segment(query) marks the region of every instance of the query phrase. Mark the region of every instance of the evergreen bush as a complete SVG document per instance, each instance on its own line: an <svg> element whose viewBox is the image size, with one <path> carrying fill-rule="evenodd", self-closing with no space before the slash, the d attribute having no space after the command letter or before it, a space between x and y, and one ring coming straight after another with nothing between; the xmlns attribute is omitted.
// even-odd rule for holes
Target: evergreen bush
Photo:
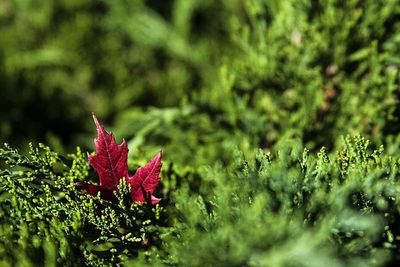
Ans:
<svg viewBox="0 0 400 267"><path fill-rule="evenodd" d="M10 144L0 149L0 266L9 266L274 266L397 266L399 262L399 200L400 128L399 83L400 1L348 0L309 1L299 0L228 0L114 1L94 0L37 1L1 0L0 7L0 139ZM97 175L87 162L86 151L92 151L93 127L89 118L94 111L114 132L118 140L125 136L129 149L129 167L132 171L143 165L162 147L164 158L160 184L155 195L163 199L155 206L131 202L128 184L122 179L115 194L119 202L111 202L85 193L80 186L84 182L98 183Z"/></svg>
<svg viewBox="0 0 400 267"><path fill-rule="evenodd" d="M163 186L159 191L163 198L159 205L155 206L132 203L126 182L122 180L116 193L119 203L115 203L82 193L76 183L90 178L87 161L79 149L76 153L63 158L42 144L37 147L31 145L29 155L25 156L7 145L0 152L0 158L4 167L1 173L0 217L1 221L0 256L5 266L57 266L76 266L82 264L89 266L104 266L149 264L156 266L378 266L398 262L398 214L400 186L398 182L399 158L386 155L382 147L372 152L364 138L358 136L354 138L347 137L343 139L343 147L334 154L327 154L325 147L315 156L296 141L290 139L271 154L260 150L249 160L237 149L235 159L227 169L219 163L196 170L180 170L168 164L162 175Z"/></svg>

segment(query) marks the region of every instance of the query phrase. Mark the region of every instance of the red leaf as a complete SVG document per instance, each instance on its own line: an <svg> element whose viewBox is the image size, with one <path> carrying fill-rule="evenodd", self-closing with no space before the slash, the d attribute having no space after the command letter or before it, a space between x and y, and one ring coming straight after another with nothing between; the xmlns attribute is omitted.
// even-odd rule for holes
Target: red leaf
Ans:
<svg viewBox="0 0 400 267"><path fill-rule="evenodd" d="M151 202L153 205L158 203L160 200L152 195L154 192L156 187L160 180L159 177L160 170L162 165L161 161L162 157L162 153L161 151L144 166L138 169L134 175L134 176L128 178L127 181L131 186L131 194L133 201L138 202Z"/></svg>
<svg viewBox="0 0 400 267"><path fill-rule="evenodd" d="M107 189L112 190L116 189L120 179L128 176L127 158L128 150L125 140L124 139L121 145L117 145L114 138L113 134L108 134L103 127L98 121L94 114L93 118L97 128L98 137L94 140L96 149L96 154L93 156L88 154L88 159L90 164L97 172L99 176L100 183L100 187Z"/></svg>
<svg viewBox="0 0 400 267"><path fill-rule="evenodd" d="M98 121L94 114L93 118L97 128L98 137L94 140L96 148L96 155L88 155L89 164L98 172L100 182L100 186L82 183L80 185L84 191L92 195L96 195L99 191L102 198L112 201L117 201L112 191L117 190L117 186L120 180L124 177L131 186L131 197L134 202L142 203L147 202L153 204L157 204L160 200L152 195L156 187L160 180L159 175L162 164L161 161L162 155L161 151L146 165L138 169L132 177L129 176L128 171L127 159L128 149L125 140L119 145L116 144L113 134L109 134Z"/></svg>

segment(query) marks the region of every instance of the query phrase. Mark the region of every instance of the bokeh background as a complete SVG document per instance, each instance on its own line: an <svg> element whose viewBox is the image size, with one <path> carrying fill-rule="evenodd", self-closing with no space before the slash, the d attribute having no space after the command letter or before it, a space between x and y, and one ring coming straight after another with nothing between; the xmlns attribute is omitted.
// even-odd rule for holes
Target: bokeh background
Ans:
<svg viewBox="0 0 400 267"><path fill-rule="evenodd" d="M370 139L377 145L384 144L390 153L397 151L399 144L399 106L400 22L400 5L398 0L328 1L271 0L267 1L205 0L131 0L62 0L56 1L0 0L0 140L22 148L29 142L44 142L60 152L70 152L77 146L93 150L94 126L91 117L92 111L119 139L126 138L133 156L153 153L162 147L169 160L178 164L198 166L219 160L223 163L230 161L233 149L240 148L245 154L260 148L268 151L282 140L295 139L314 151L325 145L330 152L336 147L342 135L359 133Z"/></svg>

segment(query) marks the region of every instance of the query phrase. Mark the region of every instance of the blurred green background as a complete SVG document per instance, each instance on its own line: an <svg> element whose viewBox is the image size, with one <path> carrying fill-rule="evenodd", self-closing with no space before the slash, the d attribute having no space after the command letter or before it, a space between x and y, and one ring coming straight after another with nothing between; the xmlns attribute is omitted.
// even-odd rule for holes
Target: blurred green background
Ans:
<svg viewBox="0 0 400 267"><path fill-rule="evenodd" d="M240 148L245 154L260 148L268 151L281 141L295 138L314 151L325 145L329 151L335 148L341 135L360 133L378 144L385 144L390 152L397 151L399 144L399 93L398 89L400 56L400 5L398 0L378 1L348 1L250 0L246 1L180 0L161 1L85 0L36 1L30 0L1 0L0 6L0 140L23 148L28 141L44 142L61 152L72 151L76 145L92 150L95 132L91 116L92 111L115 133L119 141L125 136L133 155L152 154L162 147L169 159L179 164L198 166L216 161L230 162L233 149Z"/></svg>

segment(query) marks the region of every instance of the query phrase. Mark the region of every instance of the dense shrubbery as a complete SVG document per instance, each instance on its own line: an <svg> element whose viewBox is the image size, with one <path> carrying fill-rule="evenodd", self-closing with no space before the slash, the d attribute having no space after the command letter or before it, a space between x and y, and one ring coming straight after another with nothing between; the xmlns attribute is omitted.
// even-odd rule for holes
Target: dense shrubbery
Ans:
<svg viewBox="0 0 400 267"><path fill-rule="evenodd" d="M21 155L15 150L6 145L5 149L0 149L0 158L5 165L5 169L0 172L1 176L1 254L2 264L12 266L16 263L27 265L47 264L51 266L58 262L61 266L77 265L82 262L91 265L113 265L126 257L136 256L139 248L157 244L157 225L162 225L160 216L162 211L160 207L151 207L132 203L129 190L124 180L119 185L119 191L115 194L119 202L115 203L103 200L100 196L90 197L79 190L77 184L89 178L89 166L86 158L79 148L76 154L62 158L43 144L36 147L31 145L28 156Z"/></svg>
<svg viewBox="0 0 400 267"><path fill-rule="evenodd" d="M225 169L219 164L197 170L176 170L171 164L165 168L162 176L164 186L159 193L164 199L157 207L132 203L125 183L121 182L117 196L120 202L116 204L83 193L76 189L76 182L89 179L88 163L80 151L63 159L42 144L39 149L32 146L28 156L21 155L15 150L7 146L0 151L0 158L6 167L1 173L1 184L2 191L0 196L1 232L0 254L4 265L52 264L74 265L78 262L93 266L113 265L117 263L186 266L377 266L387 262L398 262L398 252L400 189L398 178L399 158L385 155L382 148L372 151L368 148L368 142L360 137L344 139L344 147L334 155L328 155L323 147L315 157L295 141L277 148L277 152L265 154L261 149L252 159L245 159L238 150L230 167Z"/></svg>
<svg viewBox="0 0 400 267"><path fill-rule="evenodd" d="M399 214L399 87L400 0L305 1L292 0L204 1L179 0L169 1L105 1L101 0L31 1L2 0L0 4L0 138L22 151L7 146L0 150L0 265L112 265L119 263L183 266L375 266L398 264ZM163 149L165 161L157 194L162 200L157 208L130 203L125 183L120 184L119 205L83 193L74 185L80 181L97 180L82 151L92 151L94 132L90 118L91 111L113 128L118 139L126 137L130 151L130 170L138 169L159 149ZM59 154L44 146L27 148L27 142L45 142ZM347 135L360 135L371 141L369 149L364 138L341 138ZM82 148L73 154L76 145Z"/></svg>
<svg viewBox="0 0 400 267"><path fill-rule="evenodd" d="M93 111L101 118L111 123L119 136L132 137L131 147L161 145L172 152L174 161L182 161L188 153L209 146L199 153L195 161L202 165L204 157L222 158L226 151L212 147L229 139L242 148L253 147L271 148L276 142L289 136L300 138L308 147L318 150L321 145L331 149L337 144L336 137L342 134L357 132L377 143L391 142L397 144L398 119L397 96L399 54L398 15L400 7L398 0L378 2L372 0L362 1L199 1L176 0L172 1L59 1L23 2L7 0L0 4L0 25L2 33L0 37L1 117L1 137L19 144L34 139L57 146L59 140L66 144L90 146L88 115Z"/></svg>

